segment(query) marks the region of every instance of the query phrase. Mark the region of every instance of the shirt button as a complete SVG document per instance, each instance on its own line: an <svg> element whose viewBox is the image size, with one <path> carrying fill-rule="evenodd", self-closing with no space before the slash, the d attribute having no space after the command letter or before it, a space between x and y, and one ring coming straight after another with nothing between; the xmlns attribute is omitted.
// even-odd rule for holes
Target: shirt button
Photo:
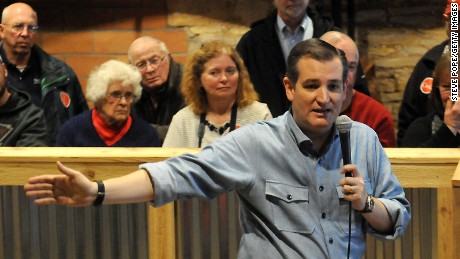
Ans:
<svg viewBox="0 0 460 259"><path fill-rule="evenodd" d="M324 220L326 217L326 213L322 213L321 216Z"/></svg>
<svg viewBox="0 0 460 259"><path fill-rule="evenodd" d="M322 191L325 189L323 188L325 187L321 186L319 187L319 191L323 192Z"/></svg>
<svg viewBox="0 0 460 259"><path fill-rule="evenodd" d="M290 200L292 200L292 195L287 195L287 199Z"/></svg>
<svg viewBox="0 0 460 259"><path fill-rule="evenodd" d="M332 244L333 244L333 238L329 238L329 243Z"/></svg>

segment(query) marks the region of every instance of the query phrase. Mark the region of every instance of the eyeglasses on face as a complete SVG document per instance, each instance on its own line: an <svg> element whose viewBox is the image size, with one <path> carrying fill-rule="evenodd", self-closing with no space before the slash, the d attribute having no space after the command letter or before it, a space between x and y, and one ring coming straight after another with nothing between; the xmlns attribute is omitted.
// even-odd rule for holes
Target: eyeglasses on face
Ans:
<svg viewBox="0 0 460 259"><path fill-rule="evenodd" d="M126 102L130 103L134 100L135 96L133 93L129 92L123 93L117 91L107 94L108 100L111 102L119 102L124 97L126 101Z"/></svg>
<svg viewBox="0 0 460 259"><path fill-rule="evenodd" d="M16 32L22 32L26 27L28 30L28 31L33 33L38 32L39 28L39 26L35 25L27 25L23 23L16 23L12 24L6 24L11 27L12 30Z"/></svg>
<svg viewBox="0 0 460 259"><path fill-rule="evenodd" d="M140 71L148 67L146 66L154 66L152 67L157 68L160 66L166 55L163 55L163 57L154 56L154 57L144 60L142 60L135 64L135 65Z"/></svg>

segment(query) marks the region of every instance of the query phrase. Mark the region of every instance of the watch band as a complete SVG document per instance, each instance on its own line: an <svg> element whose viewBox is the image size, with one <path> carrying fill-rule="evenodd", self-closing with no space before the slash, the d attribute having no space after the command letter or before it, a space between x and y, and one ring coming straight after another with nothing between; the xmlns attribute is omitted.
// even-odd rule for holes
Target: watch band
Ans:
<svg viewBox="0 0 460 259"><path fill-rule="evenodd" d="M357 212L364 213L368 213L372 212L375 206L375 203L372 196L369 193L366 199L365 206L363 210L357 210Z"/></svg>
<svg viewBox="0 0 460 259"><path fill-rule="evenodd" d="M100 181L97 181L98 189L97 196L93 203L93 206L97 206L95 207L102 205L103 201L105 197L105 188L104 184L102 180L98 180Z"/></svg>

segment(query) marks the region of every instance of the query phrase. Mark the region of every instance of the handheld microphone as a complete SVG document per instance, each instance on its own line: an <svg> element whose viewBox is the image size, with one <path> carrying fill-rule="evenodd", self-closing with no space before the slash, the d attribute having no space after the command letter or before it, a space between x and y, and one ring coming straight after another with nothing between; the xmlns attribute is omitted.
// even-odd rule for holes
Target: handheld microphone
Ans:
<svg viewBox="0 0 460 259"><path fill-rule="evenodd" d="M352 126L352 121L349 117L345 115L340 115L336 120L336 126L339 131L340 140L342 153L343 161L343 165L351 164L351 159L350 138L350 130ZM352 177L351 172L346 172L345 175L347 177Z"/></svg>

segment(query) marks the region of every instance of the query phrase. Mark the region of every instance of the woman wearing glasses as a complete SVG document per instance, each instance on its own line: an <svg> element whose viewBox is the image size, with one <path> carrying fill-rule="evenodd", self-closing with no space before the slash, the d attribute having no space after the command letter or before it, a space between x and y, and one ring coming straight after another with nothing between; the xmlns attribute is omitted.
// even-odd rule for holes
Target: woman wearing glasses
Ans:
<svg viewBox="0 0 460 259"><path fill-rule="evenodd" d="M433 74L433 81L430 96L430 100L435 108L435 112L424 117L417 119L411 123L405 134L402 144L403 147L420 147L443 148L454 148L460 146L460 102L451 100L451 81L450 60L451 62L450 52L442 55L436 64ZM458 88L454 90L458 91Z"/></svg>
<svg viewBox="0 0 460 259"><path fill-rule="evenodd" d="M136 67L114 60L110 60L100 66L91 72L87 84L87 99L94 104L94 108L76 116L67 121L60 130L57 139L57 146L83 146L102 147L106 146L121 147L148 147L159 146L159 140L156 132L153 127L141 119L130 115L131 107L141 93L142 89L140 85L141 76Z"/></svg>

